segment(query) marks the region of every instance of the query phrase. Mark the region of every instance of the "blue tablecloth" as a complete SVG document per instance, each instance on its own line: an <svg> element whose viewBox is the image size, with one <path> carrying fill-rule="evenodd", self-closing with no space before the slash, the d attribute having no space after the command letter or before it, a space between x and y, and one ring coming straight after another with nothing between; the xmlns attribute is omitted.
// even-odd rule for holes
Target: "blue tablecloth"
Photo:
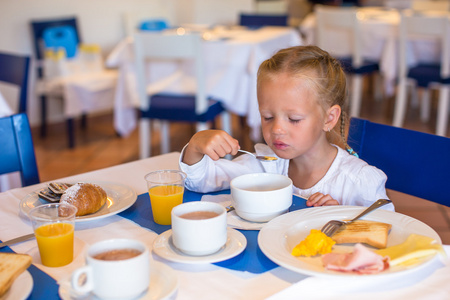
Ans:
<svg viewBox="0 0 450 300"><path fill-rule="evenodd" d="M265 256L259 248L257 240L259 231L251 230L239 230L243 233L247 240L247 247L242 253L235 257L225 261L216 264L216 265L235 270L246 271L253 273L262 273L272 269L278 266ZM138 196L138 198L134 205L125 211L119 214L123 217L130 219L142 226L150 229L159 234L167 230L171 229L171 225L162 225L156 224L153 219L148 192ZM184 198L184 202L195 201L199 201L203 195L202 194L189 191L185 191ZM295 196L293 198L293 204L290 209L290 211L306 208L305 200L299 198ZM211 194L225 194L230 193L229 189Z"/></svg>
<svg viewBox="0 0 450 300"><path fill-rule="evenodd" d="M259 231L249 230L240 230L247 239L247 247L240 255L225 261L215 264L222 267L242 271L247 271L253 273L263 273L278 266L267 258L259 248L257 240ZM118 215L131 220L143 227L150 229L159 234L171 228L171 225L159 225L154 222L151 209L149 195L146 193L138 196L136 202L127 210ZM59 299L58 292L59 287L54 279L33 265L28 270L32 275L34 282L33 289L29 299ZM189 191L185 191L184 198L184 202L193 201L199 201L203 195L202 194ZM292 205L290 211L306 208L305 200L294 196ZM8 247L4 247L0 252L14 252ZM211 194L226 194L231 192L228 189L227 190Z"/></svg>

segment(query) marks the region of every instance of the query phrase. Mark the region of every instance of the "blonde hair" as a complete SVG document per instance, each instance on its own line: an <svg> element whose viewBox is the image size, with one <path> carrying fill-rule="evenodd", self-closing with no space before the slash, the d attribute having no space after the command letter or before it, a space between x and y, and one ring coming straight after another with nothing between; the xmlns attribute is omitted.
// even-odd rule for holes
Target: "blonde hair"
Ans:
<svg viewBox="0 0 450 300"><path fill-rule="evenodd" d="M345 149L349 149L346 140L347 130L346 125L348 121L346 110L347 91L345 74L338 60L329 55L329 53L315 46L297 46L280 50L273 56L269 59L265 60L259 67L257 79L257 86L262 85L264 80L269 80L282 73L286 73L296 77L306 78L313 87L312 91L315 91L319 104L325 111L334 105L339 105L341 108L341 113L339 119L340 126L336 126L326 134L329 142L337 145Z"/></svg>

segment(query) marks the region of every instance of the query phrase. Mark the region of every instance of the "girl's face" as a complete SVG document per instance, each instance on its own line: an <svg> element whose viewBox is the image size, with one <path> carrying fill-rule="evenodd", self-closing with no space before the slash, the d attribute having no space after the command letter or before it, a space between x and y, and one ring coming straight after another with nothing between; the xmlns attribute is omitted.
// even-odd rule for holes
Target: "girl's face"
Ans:
<svg viewBox="0 0 450 300"><path fill-rule="evenodd" d="M318 103L317 97L307 79L301 78L295 78L290 75L283 73L262 81L258 89L258 96L259 108L261 116L263 136L266 142L280 158L291 159L310 153L314 153L319 147L323 147L323 142L327 143L325 131L326 115L323 109Z"/></svg>

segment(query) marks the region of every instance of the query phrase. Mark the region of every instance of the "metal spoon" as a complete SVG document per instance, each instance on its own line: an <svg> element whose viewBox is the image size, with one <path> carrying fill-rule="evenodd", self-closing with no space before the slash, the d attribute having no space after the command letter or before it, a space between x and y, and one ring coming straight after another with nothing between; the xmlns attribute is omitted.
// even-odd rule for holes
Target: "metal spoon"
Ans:
<svg viewBox="0 0 450 300"><path fill-rule="evenodd" d="M251 155L257 159L261 161L274 161L278 159L277 157L269 156L258 156L250 152L243 150L237 150L240 152L246 153Z"/></svg>

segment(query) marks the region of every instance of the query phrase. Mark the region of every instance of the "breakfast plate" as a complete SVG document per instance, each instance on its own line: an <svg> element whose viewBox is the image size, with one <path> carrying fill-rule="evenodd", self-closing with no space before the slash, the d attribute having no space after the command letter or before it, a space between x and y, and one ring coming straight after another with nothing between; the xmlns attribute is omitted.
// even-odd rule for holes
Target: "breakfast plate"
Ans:
<svg viewBox="0 0 450 300"><path fill-rule="evenodd" d="M27 299L29 295L30 295L33 288L33 279L30 273L26 270L21 274L17 277L9 289L1 298L1 300L22 300Z"/></svg>
<svg viewBox="0 0 450 300"><path fill-rule="evenodd" d="M341 220L350 219L361 212L361 207L353 206L325 206L299 210L280 216L272 220L265 226L261 230L258 236L258 244L264 254L270 259L279 265L296 272L308 275L340 277L345 276L356 278L369 278L373 276L391 276L403 274L414 271L427 265L432 261L435 256L426 260L421 263L407 267L403 266L395 266L376 274L362 276L354 273L348 273L326 270L322 265L320 256L312 257L296 257L291 254L292 249L309 234L311 229L316 229L320 230L322 226L330 220ZM388 238L387 247L399 244L405 241L410 234L417 234L430 237L434 239L441 244L441 240L438 234L430 227L424 223L411 217L395 212L379 209L362 218L362 219L388 223L392 225ZM350 252L352 245L336 245L332 248L341 251Z"/></svg>
<svg viewBox="0 0 450 300"><path fill-rule="evenodd" d="M176 291L178 287L178 282L177 275L172 268L160 262L152 261L150 264L150 275L149 288L137 298L140 300L161 300L170 298ZM87 294L75 294L71 287L70 278L69 277L59 281L59 295L62 300L78 300L78 299L89 300L100 299L91 293Z"/></svg>
<svg viewBox="0 0 450 300"><path fill-rule="evenodd" d="M191 256L183 253L174 246L172 240L172 230L168 230L159 235L155 240L153 244L153 250L157 255L170 261L190 264L213 263L223 261L236 256L244 250L247 244L247 241L244 235L238 231L227 227L227 235L228 237L225 246L215 253L203 256Z"/></svg>
<svg viewBox="0 0 450 300"><path fill-rule="evenodd" d="M88 182L96 184L103 188L107 194L107 201L100 210L92 214L76 217L76 222L80 222L96 220L120 213L134 204L137 198L136 192L131 188L123 184L108 182ZM40 205L50 203L38 197L38 195L40 189L29 194L22 199L20 203L20 209L26 216L32 208Z"/></svg>

